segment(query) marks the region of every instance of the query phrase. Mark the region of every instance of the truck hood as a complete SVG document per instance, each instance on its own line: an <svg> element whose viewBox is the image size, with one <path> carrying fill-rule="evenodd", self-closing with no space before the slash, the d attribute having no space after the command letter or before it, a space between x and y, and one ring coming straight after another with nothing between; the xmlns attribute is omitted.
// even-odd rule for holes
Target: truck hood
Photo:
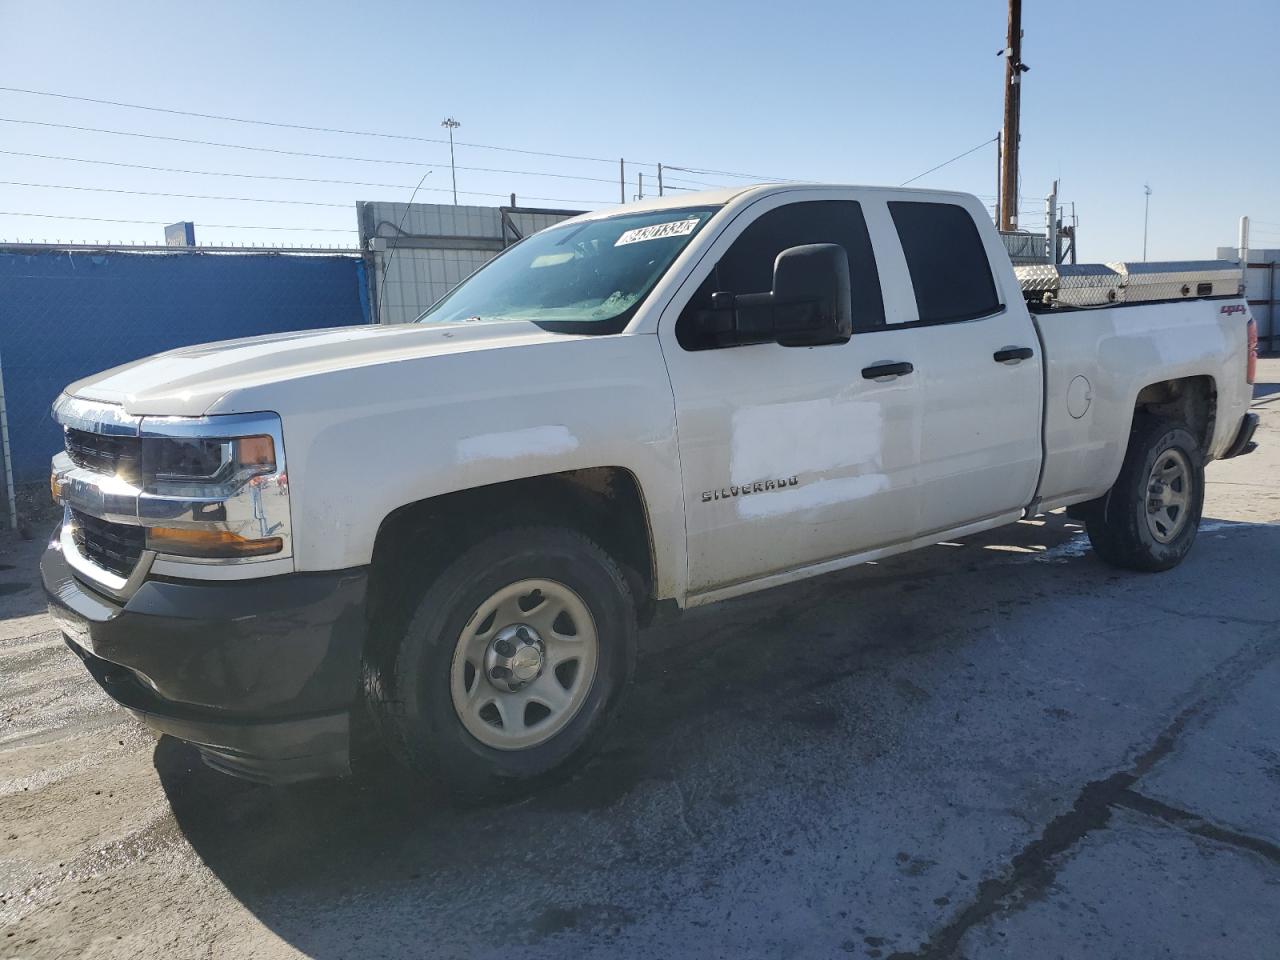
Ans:
<svg viewBox="0 0 1280 960"><path fill-rule="evenodd" d="M71 384L65 392L72 396L122 405L127 413L134 415L201 416L221 399L241 389L364 366L401 362L427 357L578 339L575 335L546 332L526 320L494 322L421 325L417 324L357 326L277 334L184 347L119 366Z"/></svg>

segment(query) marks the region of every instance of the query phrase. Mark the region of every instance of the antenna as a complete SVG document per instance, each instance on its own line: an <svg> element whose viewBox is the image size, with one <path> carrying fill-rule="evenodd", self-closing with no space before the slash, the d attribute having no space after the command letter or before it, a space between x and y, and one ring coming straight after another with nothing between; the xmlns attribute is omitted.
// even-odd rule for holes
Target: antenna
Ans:
<svg viewBox="0 0 1280 960"><path fill-rule="evenodd" d="M413 191L397 226L396 235L387 256L384 260L379 282L375 306L380 315L381 311L383 294L387 273L391 262L398 248L398 242L403 233L403 225L418 191L425 180L434 171L428 170L419 180ZM381 320L379 315L379 324Z"/></svg>
<svg viewBox="0 0 1280 960"><path fill-rule="evenodd" d="M1144 223L1143 246L1143 262L1147 262L1147 246L1149 215L1149 207L1152 190L1149 183L1144 183L1144 193L1145 197L1144 204Z"/></svg>

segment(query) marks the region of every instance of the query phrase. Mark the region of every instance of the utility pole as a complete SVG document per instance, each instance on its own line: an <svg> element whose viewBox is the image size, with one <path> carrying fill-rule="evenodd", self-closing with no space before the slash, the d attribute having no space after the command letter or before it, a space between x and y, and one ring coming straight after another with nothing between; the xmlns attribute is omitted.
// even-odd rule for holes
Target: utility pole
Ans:
<svg viewBox="0 0 1280 960"><path fill-rule="evenodd" d="M997 160L995 206L993 214L993 218L999 227L1000 222L1001 204L1001 188L1003 159L1002 132L998 131L996 137L996 162Z"/></svg>
<svg viewBox="0 0 1280 960"><path fill-rule="evenodd" d="M626 197L625 164L625 159L620 157L620 202L624 204L627 202Z"/></svg>
<svg viewBox="0 0 1280 960"><path fill-rule="evenodd" d="M658 193L659 197L664 196L663 185L663 167L661 163L657 163L657 173Z"/></svg>
<svg viewBox="0 0 1280 960"><path fill-rule="evenodd" d="M1152 190L1149 184L1144 184L1144 193L1145 197L1144 204L1144 223L1143 246L1143 262L1147 262L1148 229L1149 221L1149 199L1152 193Z"/></svg>
<svg viewBox="0 0 1280 960"><path fill-rule="evenodd" d="M1244 296L1247 292L1250 234L1250 216L1241 216L1239 223L1239 252L1242 274L1240 292ZM1272 309L1276 309L1273 300ZM1269 343L1273 342L1274 338L1270 338ZM1271 274L1274 276L1274 266Z"/></svg>
<svg viewBox="0 0 1280 960"><path fill-rule="evenodd" d="M1007 46L1000 52L1006 59L1004 113L1004 121L1001 139L1000 207L999 228L1003 231L1017 230L1018 180L1018 156L1020 140L1020 101L1021 75L1029 69L1022 61L1021 0L1009 0Z"/></svg>
<svg viewBox="0 0 1280 960"><path fill-rule="evenodd" d="M1059 241L1057 207L1058 181L1054 180L1051 191L1046 198L1046 233L1047 247L1050 263L1055 264L1060 263Z"/></svg>
<svg viewBox="0 0 1280 960"><path fill-rule="evenodd" d="M1075 209L1075 202L1072 200L1072 209L1071 262L1074 266L1077 262L1078 238L1078 219Z"/></svg>
<svg viewBox="0 0 1280 960"><path fill-rule="evenodd" d="M457 206L456 174L456 170L454 158L454 150L453 131L462 124L451 116L441 122L441 126L448 128L450 151L451 173L452 182L453 205Z"/></svg>

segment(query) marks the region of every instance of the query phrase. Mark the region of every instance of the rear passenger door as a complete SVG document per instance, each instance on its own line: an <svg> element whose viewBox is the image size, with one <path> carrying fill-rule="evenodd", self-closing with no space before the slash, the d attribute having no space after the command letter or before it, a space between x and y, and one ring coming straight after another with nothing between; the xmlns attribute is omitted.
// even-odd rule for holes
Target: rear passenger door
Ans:
<svg viewBox="0 0 1280 960"><path fill-rule="evenodd" d="M924 202L903 193L886 201L887 213L910 279L916 315L904 317L901 329L908 337L903 358L913 362L922 400L918 482L922 536L1013 513L1027 505L1034 495L1041 461L1042 359L1035 331L1018 292L1000 289L1000 278L990 268L995 257L1008 258L995 230L979 231L975 218L987 216L978 203Z"/></svg>

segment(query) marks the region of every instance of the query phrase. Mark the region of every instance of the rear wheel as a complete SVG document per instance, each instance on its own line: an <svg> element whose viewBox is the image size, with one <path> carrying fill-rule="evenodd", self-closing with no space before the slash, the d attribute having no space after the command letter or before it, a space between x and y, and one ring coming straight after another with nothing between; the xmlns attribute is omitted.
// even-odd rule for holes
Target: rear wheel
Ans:
<svg viewBox="0 0 1280 960"><path fill-rule="evenodd" d="M610 718L634 667L637 629L633 597L622 569L598 545L575 531L550 527L505 530L467 549L425 588L403 635L380 666L371 705L394 752L415 769L465 794L494 793L561 772L590 753Z"/></svg>
<svg viewBox="0 0 1280 960"><path fill-rule="evenodd" d="M1135 425L1121 471L1111 490L1089 511L1086 527L1095 552L1111 565L1145 571L1162 571L1176 566L1186 556L1195 540L1201 516L1204 493L1203 458L1195 437L1184 427L1163 419L1143 417Z"/></svg>

